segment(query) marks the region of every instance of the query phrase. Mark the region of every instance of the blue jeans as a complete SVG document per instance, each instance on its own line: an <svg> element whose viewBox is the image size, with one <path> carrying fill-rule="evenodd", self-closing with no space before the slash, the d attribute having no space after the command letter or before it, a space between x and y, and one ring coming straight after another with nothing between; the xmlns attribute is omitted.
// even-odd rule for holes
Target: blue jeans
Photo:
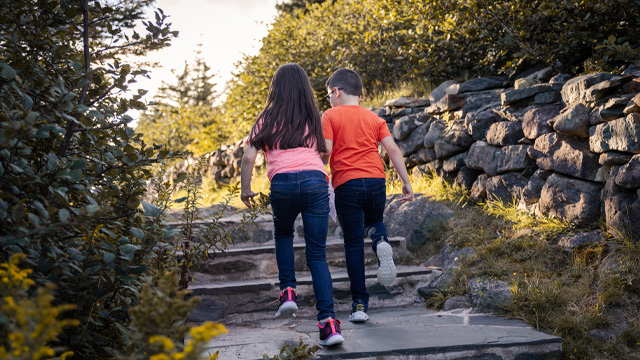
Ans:
<svg viewBox="0 0 640 360"><path fill-rule="evenodd" d="M294 222L300 212L302 215L306 247L305 253L307 265L311 273L319 320L331 317L335 318L332 281L326 260L326 240L328 228L329 200L327 179L321 171L300 171L276 174L271 180L270 193L270 199L274 218L276 257L279 272L280 290L290 287L295 288L296 284L293 243L294 233Z"/></svg>
<svg viewBox="0 0 640 360"><path fill-rule="evenodd" d="M344 235L345 255L347 270L350 281L350 291L354 301L360 299L368 304L369 298L365 283L364 246L365 231L373 243L372 248L375 254L376 245L381 241L388 241L386 229L383 223L383 216L386 200L386 187L384 178L361 178L349 180L335 189L335 202L338 219Z"/></svg>

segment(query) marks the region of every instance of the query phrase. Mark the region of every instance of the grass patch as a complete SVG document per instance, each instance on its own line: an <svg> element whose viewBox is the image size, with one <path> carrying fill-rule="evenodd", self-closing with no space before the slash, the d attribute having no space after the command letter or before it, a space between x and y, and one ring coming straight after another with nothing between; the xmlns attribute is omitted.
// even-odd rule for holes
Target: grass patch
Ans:
<svg viewBox="0 0 640 360"><path fill-rule="evenodd" d="M475 254L460 259L458 268L452 270L452 279L427 301L428 306L439 308L449 297L466 294L470 280L477 278L502 280L508 285L512 295L512 303L502 304L500 312L503 316L520 319L537 329L562 337L564 341L562 359L640 359L640 285L640 242L622 236L620 241L609 235L604 243L587 245L574 249L572 253L565 253L557 244L560 236L580 232L574 225L552 217L537 217L517 209L516 204L493 201L475 206L470 205L465 191L430 175L420 179L414 176L416 193L421 192L439 201L448 201L455 213L438 235L442 240L437 246L447 243L456 248L471 247ZM414 255L422 261L436 253L434 243L415 250ZM399 192L399 185L391 181L391 192Z"/></svg>
<svg viewBox="0 0 640 360"><path fill-rule="evenodd" d="M378 108L382 106L390 99L394 99L405 96L419 98L428 98L433 88L435 88L431 83L423 80L414 80L412 81L403 82L394 86L385 87L385 90L381 91L375 91L370 94L365 94L361 103L362 106L368 108Z"/></svg>
<svg viewBox="0 0 640 360"><path fill-rule="evenodd" d="M213 207L222 202L229 193L228 186L229 185L217 183L212 177L206 177L202 179L202 188L200 204L203 208ZM266 173L266 169L256 169L252 178L252 190L257 193L269 194L270 183ZM229 205L233 207L243 209L245 206L238 195L231 200ZM186 191L182 189L174 193L173 198L176 199L186 196ZM173 209L176 210L181 209L181 204L176 204L177 208Z"/></svg>

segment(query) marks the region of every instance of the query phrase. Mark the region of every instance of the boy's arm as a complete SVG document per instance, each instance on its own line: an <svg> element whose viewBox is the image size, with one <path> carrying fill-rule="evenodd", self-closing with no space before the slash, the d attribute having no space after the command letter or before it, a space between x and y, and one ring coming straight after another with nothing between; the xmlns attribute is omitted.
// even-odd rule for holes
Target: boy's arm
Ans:
<svg viewBox="0 0 640 360"><path fill-rule="evenodd" d="M245 151L242 159L241 168L241 200L247 207L251 208L250 199L258 194L251 190L251 181L252 173L257 155L258 151L256 148L249 144Z"/></svg>
<svg viewBox="0 0 640 360"><path fill-rule="evenodd" d="M333 141L326 139L325 140L325 145L327 150L326 152L321 154L321 156L322 160L325 165L327 164L332 151L333 145Z"/></svg>
<svg viewBox="0 0 640 360"><path fill-rule="evenodd" d="M404 158L401 151L391 136L387 136L381 140L381 143L388 154L392 162L394 167L399 175L402 181L403 185L402 184L403 197L401 198L401 202L412 201L414 200L413 192L408 173L405 165Z"/></svg>

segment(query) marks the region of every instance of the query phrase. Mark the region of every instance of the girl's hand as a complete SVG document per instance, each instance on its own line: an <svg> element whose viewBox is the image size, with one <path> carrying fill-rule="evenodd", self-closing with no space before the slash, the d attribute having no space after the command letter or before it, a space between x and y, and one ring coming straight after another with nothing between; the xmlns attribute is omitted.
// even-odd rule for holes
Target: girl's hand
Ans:
<svg viewBox="0 0 640 360"><path fill-rule="evenodd" d="M245 191L241 192L241 196L240 196L242 201L248 208L252 208L252 206L250 200L258 194L250 190L246 191L245 193Z"/></svg>

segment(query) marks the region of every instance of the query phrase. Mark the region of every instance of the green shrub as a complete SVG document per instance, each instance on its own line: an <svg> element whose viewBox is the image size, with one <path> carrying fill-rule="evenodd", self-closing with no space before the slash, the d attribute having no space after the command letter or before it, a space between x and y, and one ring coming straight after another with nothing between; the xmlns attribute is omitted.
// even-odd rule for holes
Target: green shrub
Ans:
<svg viewBox="0 0 640 360"><path fill-rule="evenodd" d="M359 72L364 82L366 100L369 94L378 94L404 83L436 83L449 78L462 80L472 77L502 73L510 75L538 66L554 65L558 71L578 73L586 71L618 71L621 65L640 62L640 38L634 35L640 24L640 2L636 0L599 0L595 1L549 0L527 1L497 0L451 0L433 1L411 0L338 0L319 3L311 2L303 9L298 4L277 16L257 55L246 56L237 64L238 72L229 85L228 96L222 107L222 121L235 129L231 136L237 139L246 135L263 106L271 79L277 67L288 62L297 62L307 71L323 110L330 106L322 97L327 92L323 85L333 71L348 66Z"/></svg>

